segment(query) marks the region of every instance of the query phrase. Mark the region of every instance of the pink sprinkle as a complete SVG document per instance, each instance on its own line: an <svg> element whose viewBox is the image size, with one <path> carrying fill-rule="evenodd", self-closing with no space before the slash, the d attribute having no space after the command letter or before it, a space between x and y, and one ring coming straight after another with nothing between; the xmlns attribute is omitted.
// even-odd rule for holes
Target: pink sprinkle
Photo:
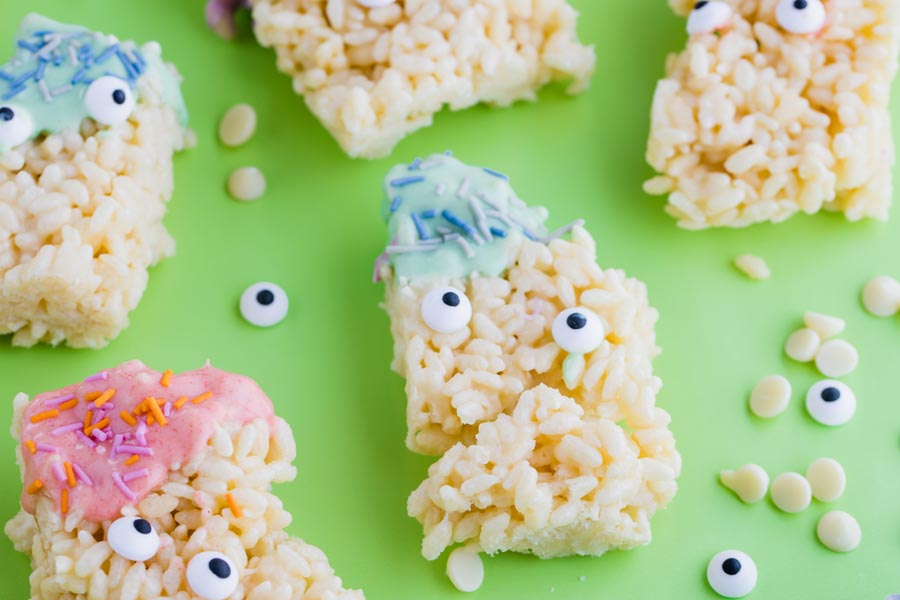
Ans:
<svg viewBox="0 0 900 600"><path fill-rule="evenodd" d="M135 454L147 456L152 456L153 452L151 448L141 446L129 445L123 445L118 446L118 452L125 454Z"/></svg>
<svg viewBox="0 0 900 600"><path fill-rule="evenodd" d="M51 432L52 435L56 436L75 431L80 429L84 426L79 422L61 426L54 429Z"/></svg>
<svg viewBox="0 0 900 600"><path fill-rule="evenodd" d="M85 444L92 449L96 447L96 442L87 436L81 430L77 430L76 434L80 441Z"/></svg>
<svg viewBox="0 0 900 600"><path fill-rule="evenodd" d="M88 486L93 486L93 481L85 471L77 464L73 463L72 467L77 479L83 483Z"/></svg>
<svg viewBox="0 0 900 600"><path fill-rule="evenodd" d="M143 446L147 445L146 437L145 436L147 429L146 421L141 419L135 429L134 434L137 443Z"/></svg>
<svg viewBox="0 0 900 600"><path fill-rule="evenodd" d="M167 403L163 406L162 411L165 417L170 417L171 415L172 407L171 403Z"/></svg>
<svg viewBox="0 0 900 600"><path fill-rule="evenodd" d="M102 442L106 441L108 437L104 431L95 428L91 432L91 436L95 438L97 441Z"/></svg>
<svg viewBox="0 0 900 600"><path fill-rule="evenodd" d="M102 371L98 373L88 377L83 380L86 383L102 380L107 380L110 374L106 371Z"/></svg>
<svg viewBox="0 0 900 600"><path fill-rule="evenodd" d="M66 395L51 399L45 401L44 406L51 407L58 406L63 403L76 398L75 393Z"/></svg>
<svg viewBox="0 0 900 600"><path fill-rule="evenodd" d="M61 482L67 481L67 476L62 465L58 462L53 462L51 465L51 469L55 477Z"/></svg>
<svg viewBox="0 0 900 600"><path fill-rule="evenodd" d="M126 485L119 473L114 471L111 475L114 483L117 487L129 500L133 502L137 499L137 495Z"/></svg>
<svg viewBox="0 0 900 600"><path fill-rule="evenodd" d="M122 478L123 481L127 482L132 480L149 476L149 472L147 468L143 468L126 472Z"/></svg>
<svg viewBox="0 0 900 600"><path fill-rule="evenodd" d="M36 448L40 451L57 453L59 452L59 448L55 446L40 442L36 444Z"/></svg>

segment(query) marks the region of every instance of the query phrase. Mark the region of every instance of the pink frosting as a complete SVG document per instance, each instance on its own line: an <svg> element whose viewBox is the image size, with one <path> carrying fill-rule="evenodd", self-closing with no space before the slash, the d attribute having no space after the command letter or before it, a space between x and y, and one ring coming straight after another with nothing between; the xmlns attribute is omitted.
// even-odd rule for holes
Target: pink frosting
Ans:
<svg viewBox="0 0 900 600"><path fill-rule="evenodd" d="M68 488L68 512L78 510L89 522L118 518L124 506L136 503L167 481L169 471L189 462L205 450L217 424L232 423L239 426L261 417L274 427L275 419L272 403L255 382L246 377L221 371L210 366L173 376L168 387L161 385L162 374L146 367L139 361L131 361L104 372L107 376L38 395L26 407L22 421L21 447L25 469L24 479L26 488L37 478L44 485L35 495L23 491L21 502L26 511L34 513L38 495L47 495L60 507L62 489ZM135 408L150 396L166 401L172 406L182 396L189 398L180 408L171 407L167 425L147 424L147 415L135 417L140 423L134 427L120 417L122 410L135 414ZM84 422L87 410L92 410L94 424L107 417L110 424L86 436L80 427L74 430L69 425ZM110 388L117 390L113 399L99 408L84 398L92 392L102 392ZM70 488L66 477L59 477L66 461L72 464L77 484ZM74 394L78 401L76 406L63 411L57 399ZM60 410L59 415L33 423L30 417L53 409ZM208 392L213 395L198 404L191 400ZM25 442L33 442L39 450L32 455ZM133 454L141 457L135 464L124 464Z"/></svg>

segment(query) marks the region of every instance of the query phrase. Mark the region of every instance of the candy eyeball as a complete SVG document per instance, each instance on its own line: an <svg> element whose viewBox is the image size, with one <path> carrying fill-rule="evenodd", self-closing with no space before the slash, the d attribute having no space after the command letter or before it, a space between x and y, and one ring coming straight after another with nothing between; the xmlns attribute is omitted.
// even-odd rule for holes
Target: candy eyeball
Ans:
<svg viewBox="0 0 900 600"><path fill-rule="evenodd" d="M776 8L776 20L782 28L791 33L798 34L813 34L821 31L826 24L827 14L824 6L821 0L780 0Z"/></svg>
<svg viewBox="0 0 900 600"><path fill-rule="evenodd" d="M394 4L397 0L356 0L359 4L367 8L379 8Z"/></svg>
<svg viewBox="0 0 900 600"><path fill-rule="evenodd" d="M424 298L421 305L421 315L427 326L435 332L444 334L453 333L463 330L468 324L472 316L472 309L471 304L465 293L454 287L446 286L431 290Z"/></svg>
<svg viewBox="0 0 900 600"><path fill-rule="evenodd" d="M605 337L604 327L602 321L594 312L582 307L576 307L562 311L557 315L552 325L552 333L554 340L564 351L574 354L587 354L599 348Z"/></svg>
<svg viewBox="0 0 900 600"><path fill-rule="evenodd" d="M148 560L155 556L160 546L159 536L147 520L139 517L121 517L110 524L107 533L107 542L115 553L128 560L139 562Z"/></svg>
<svg viewBox="0 0 900 600"><path fill-rule="evenodd" d="M833 380L822 380L812 385L808 392L806 399L806 408L813 419L822 424L830 426L837 426L845 424L853 417L856 409L856 398L854 392L844 383Z"/></svg>
<svg viewBox="0 0 900 600"><path fill-rule="evenodd" d="M289 301L286 292L278 285L268 282L261 282L252 285L245 290L240 298L240 311L245 320L258 327L270 327L280 322L286 317L289 306Z"/></svg>
<svg viewBox="0 0 900 600"><path fill-rule="evenodd" d="M224 600L233 594L237 587L239 580L237 570L232 562L223 553L212 551L200 552L189 560L186 571L186 578L193 594L204 600Z"/></svg>
<svg viewBox="0 0 900 600"><path fill-rule="evenodd" d="M125 122L131 114L135 106L136 101L133 93L128 83L117 77L108 75L100 77L92 82L86 91L84 100L89 116L99 123L109 126L114 126Z"/></svg>
<svg viewBox="0 0 900 600"><path fill-rule="evenodd" d="M710 33L725 28L730 22L733 12L732 8L725 2L702 0L697 2L688 17L687 24L687 31L689 35L693 35Z"/></svg>
<svg viewBox="0 0 900 600"><path fill-rule="evenodd" d="M30 113L25 109L16 105L6 104L0 104L0 148L11 148L20 144L28 139L32 134L34 129L32 119Z"/></svg>
<svg viewBox="0 0 900 600"><path fill-rule="evenodd" d="M749 594L755 587L758 577L757 569L753 560L746 554L737 550L727 550L717 554L710 560L707 571L707 579L712 589L719 595L726 598L740 598Z"/></svg>

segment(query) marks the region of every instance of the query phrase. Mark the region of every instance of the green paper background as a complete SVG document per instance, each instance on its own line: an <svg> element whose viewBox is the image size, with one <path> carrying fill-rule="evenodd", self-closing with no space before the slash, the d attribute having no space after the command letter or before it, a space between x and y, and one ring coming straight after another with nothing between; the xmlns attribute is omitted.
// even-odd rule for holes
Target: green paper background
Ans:
<svg viewBox="0 0 900 600"><path fill-rule="evenodd" d="M19 18L29 9L140 41L156 39L185 76L185 93L200 146L176 158L176 193L166 222L178 242L178 255L152 271L149 288L128 329L104 351L10 347L8 337L0 342L0 423L9 423L13 394L54 389L127 359L138 358L157 369L193 370L209 357L216 366L255 377L293 428L298 444L299 479L276 489L296 518L289 530L324 549L347 586L362 587L370 600L462 597L443 575L444 559L429 564L419 554L421 527L405 513L406 496L423 478L430 461L404 449L404 383L388 369L391 345L387 319L378 307L383 290L370 282L372 260L382 250L385 234L378 217L381 177L394 163L451 147L462 160L507 172L522 199L551 208L551 228L583 216L598 240L600 264L619 267L648 283L652 303L660 309L659 339L664 351L655 366L665 385L658 402L670 412L685 466L675 502L654 519L652 545L599 558L541 559L510 555L485 559L486 583L471 598L546 598L695 599L716 597L705 583L706 562L717 551L735 546L754 557L761 577L752 598L881 599L900 590L900 418L900 320L868 317L857 301L861 286L874 274L900 275L900 214L890 223L849 224L837 215L799 216L782 225L694 233L682 231L640 187L650 172L643 159L651 96L668 52L682 48L685 23L671 14L664 1L572 0L582 13L581 38L596 45L599 66L590 92L571 99L555 86L542 92L538 102L497 110L482 107L437 116L435 125L404 140L389 159L373 162L348 160L292 92L289 80L275 70L273 54L246 37L232 44L205 29L202 0L0 0L0 39L6 56ZM863 528L863 545L850 555L832 554L816 542L815 521L829 508L819 503L799 515L780 514L768 501L745 507L716 482L718 470L756 461L773 475L788 470L804 471L811 460L825 454L843 462L849 487L834 507L854 513ZM780 350L806 308L836 314L849 321L845 337L860 349L861 365L847 380L860 399L856 419L834 431L817 425L804 412L802 397L817 377L812 366L791 363ZM274 329L258 330L241 321L236 302L244 287L262 279L280 283L293 303L288 318ZM755 381L769 373L784 373L794 385L793 401L785 415L766 423L750 417L745 400ZM259 134L243 149L224 149L216 143L216 122L225 109L238 101L252 102L259 114ZM227 173L240 165L259 165L269 178L266 198L251 206L233 202L223 191ZM0 535L0 599L27 598L28 562ZM15 515L20 487L9 435L0 436L0 520ZM764 255L774 272L771 282L752 283L733 270L731 259L742 251Z"/></svg>

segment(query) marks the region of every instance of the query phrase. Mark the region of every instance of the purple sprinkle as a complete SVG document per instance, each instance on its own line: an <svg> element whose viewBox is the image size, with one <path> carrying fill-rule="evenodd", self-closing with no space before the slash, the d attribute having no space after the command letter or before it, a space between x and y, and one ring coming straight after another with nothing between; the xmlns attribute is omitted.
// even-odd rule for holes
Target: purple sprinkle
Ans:
<svg viewBox="0 0 900 600"><path fill-rule="evenodd" d="M422 158L416 157L409 166L408 169L410 171L418 169L422 162Z"/></svg>
<svg viewBox="0 0 900 600"><path fill-rule="evenodd" d="M140 446L131 445L127 445L123 444L118 447L118 452L121 453L135 454L147 456L152 456L153 452L151 448Z"/></svg>
<svg viewBox="0 0 900 600"><path fill-rule="evenodd" d="M93 486L93 482L89 475L77 464L73 463L72 466L75 475L77 479L83 483L88 486Z"/></svg>
<svg viewBox="0 0 900 600"><path fill-rule="evenodd" d="M400 196L396 196L392 201L390 207L390 212L396 212L399 208L402 202L402 197Z"/></svg>
<svg viewBox="0 0 900 600"><path fill-rule="evenodd" d="M468 235L474 236L475 230L467 223L461 219L448 209L444 209L441 214L445 220L462 230Z"/></svg>
<svg viewBox="0 0 900 600"><path fill-rule="evenodd" d="M505 238L507 234L504 230L494 227L490 227L489 229L492 234L493 235L499 238Z"/></svg>
<svg viewBox="0 0 900 600"><path fill-rule="evenodd" d="M63 467L59 462L53 462L51 465L51 470L54 476L61 482L66 481L67 476Z"/></svg>
<svg viewBox="0 0 900 600"><path fill-rule="evenodd" d="M420 217L417 213L412 213L411 217L418 233L420 239L425 240L430 239L426 228L423 222Z"/></svg>
<svg viewBox="0 0 900 600"><path fill-rule="evenodd" d="M509 181L509 177L502 173L486 167L482 170L491 175L499 178L505 181Z"/></svg>
<svg viewBox="0 0 900 600"><path fill-rule="evenodd" d="M37 449L43 452L59 452L59 448L56 447L49 444L45 444L44 442L37 442Z"/></svg>
<svg viewBox="0 0 900 600"><path fill-rule="evenodd" d="M76 435L82 443L93 449L97 446L96 442L87 436L80 430L76 431Z"/></svg>
<svg viewBox="0 0 900 600"><path fill-rule="evenodd" d="M420 182L425 181L425 176L408 176L394 179L390 181L390 186L398 188L403 187L411 184Z"/></svg>
<svg viewBox="0 0 900 600"><path fill-rule="evenodd" d="M82 423L77 422L66 425L61 426L54 429L51 432L52 435L57 436L68 433L78 430L82 428Z"/></svg>
<svg viewBox="0 0 900 600"><path fill-rule="evenodd" d="M110 374L106 371L102 371L88 377L83 380L85 383L92 382L100 380L107 380Z"/></svg>
<svg viewBox="0 0 900 600"><path fill-rule="evenodd" d="M61 396L55 398L49 399L44 402L44 406L49 407L55 407L60 405L63 403L76 398L76 394L69 394Z"/></svg>
<svg viewBox="0 0 900 600"><path fill-rule="evenodd" d="M165 417L170 417L171 415L172 408L172 404L168 402L162 407L162 411Z"/></svg>
<svg viewBox="0 0 900 600"><path fill-rule="evenodd" d="M150 476L149 475L149 470L146 468L142 468L129 471L122 476L122 480L125 482L131 481L131 480Z"/></svg>
<svg viewBox="0 0 900 600"><path fill-rule="evenodd" d="M438 212L434 209L428 209L430 210L423 211L420 216L424 219L432 219L436 217L437 213Z"/></svg>
<svg viewBox="0 0 900 600"><path fill-rule="evenodd" d="M115 484L122 493L124 495L131 501L135 501L137 499L137 495L126 485L119 473L114 471L111 476Z"/></svg>
<svg viewBox="0 0 900 600"><path fill-rule="evenodd" d="M108 439L108 435L100 429L95 428L91 432L91 436L98 440L96 441L103 442Z"/></svg>
<svg viewBox="0 0 900 600"><path fill-rule="evenodd" d="M141 419L138 424L134 432L134 436L137 443L143 446L147 445L146 437L145 436L147 429L146 420Z"/></svg>

